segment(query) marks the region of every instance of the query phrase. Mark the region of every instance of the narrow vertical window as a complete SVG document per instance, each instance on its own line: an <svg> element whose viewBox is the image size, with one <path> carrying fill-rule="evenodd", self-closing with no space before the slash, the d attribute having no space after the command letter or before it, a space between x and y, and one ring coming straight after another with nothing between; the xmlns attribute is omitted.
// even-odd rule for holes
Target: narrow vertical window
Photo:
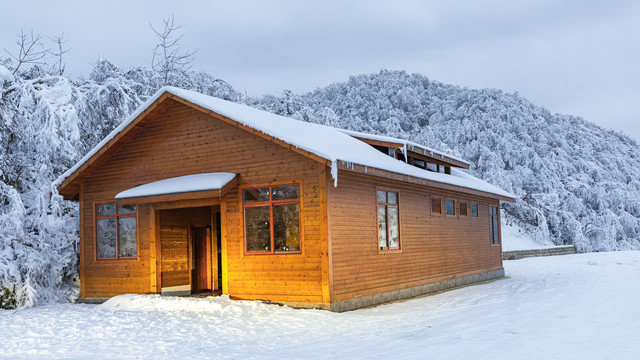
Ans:
<svg viewBox="0 0 640 360"><path fill-rule="evenodd" d="M432 213L439 214L441 214L441 199L437 198L432 198L431 201L431 209Z"/></svg>
<svg viewBox="0 0 640 360"><path fill-rule="evenodd" d="M455 206L455 201L453 200L446 200L446 214L449 215L456 215Z"/></svg>
<svg viewBox="0 0 640 360"><path fill-rule="evenodd" d="M478 217L478 204L476 203L471 203L470 205L471 213L471 217Z"/></svg>
<svg viewBox="0 0 640 360"><path fill-rule="evenodd" d="M96 229L97 255L99 259L109 259L132 258L137 257L137 231L136 208L136 204L117 205L114 203L96 204Z"/></svg>
<svg viewBox="0 0 640 360"><path fill-rule="evenodd" d="M499 239L498 218L498 214L497 207L490 206L489 209L490 228L491 242L493 244L499 244Z"/></svg>
<svg viewBox="0 0 640 360"><path fill-rule="evenodd" d="M378 227L378 239L380 249L399 249L400 245L399 240L399 224L398 201L398 194L395 192L391 192L379 190L377 192L377 205Z"/></svg>
<svg viewBox="0 0 640 360"><path fill-rule="evenodd" d="M245 249L247 253L268 254L294 252L300 252L300 218L299 185L287 185L283 186L248 189L243 191L244 218L245 232Z"/></svg>
<svg viewBox="0 0 640 360"><path fill-rule="evenodd" d="M462 216L467 216L467 203L465 202L459 202L459 215Z"/></svg>

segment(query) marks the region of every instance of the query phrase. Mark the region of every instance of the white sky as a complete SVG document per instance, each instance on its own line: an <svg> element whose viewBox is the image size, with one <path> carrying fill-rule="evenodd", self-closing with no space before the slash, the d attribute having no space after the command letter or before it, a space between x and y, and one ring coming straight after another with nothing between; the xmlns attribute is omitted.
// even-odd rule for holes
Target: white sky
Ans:
<svg viewBox="0 0 640 360"><path fill-rule="evenodd" d="M227 81L238 90L250 95L279 94L283 89L304 92L339 81L346 81L349 75L377 72L381 69L402 70L421 73L433 80L475 88L498 88L510 92L515 91L553 112L569 113L640 139L640 2L636 0L607 1L513 0L387 1L201 1L59 1L13 1L0 4L0 48L16 52L15 35L21 28L49 35L64 33L71 51L67 55L67 73L73 77L89 74L93 62L101 55L122 68L137 65L149 66L155 39L149 27L149 21L160 27L161 19L174 14L177 23L183 24L183 49L198 50L194 69L207 71Z"/></svg>

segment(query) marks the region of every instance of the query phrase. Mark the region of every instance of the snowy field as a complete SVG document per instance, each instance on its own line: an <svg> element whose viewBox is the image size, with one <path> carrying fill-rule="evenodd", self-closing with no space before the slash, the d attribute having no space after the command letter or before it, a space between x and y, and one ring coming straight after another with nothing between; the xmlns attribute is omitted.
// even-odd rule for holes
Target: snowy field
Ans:
<svg viewBox="0 0 640 360"><path fill-rule="evenodd" d="M78 305L66 304L38 307L17 311L0 311L0 358L250 358L267 359L314 358L476 359L640 359L640 343L637 338L640 327L640 252L615 252L526 259L504 262L509 278L397 303L339 314L316 310L301 310L247 301L232 301L224 297L193 299L127 295L114 298L102 305Z"/></svg>
<svg viewBox="0 0 640 360"><path fill-rule="evenodd" d="M503 223L501 227L502 251L526 250L550 248L556 246L549 239L545 242L539 242L533 239L531 235L516 225L507 225Z"/></svg>

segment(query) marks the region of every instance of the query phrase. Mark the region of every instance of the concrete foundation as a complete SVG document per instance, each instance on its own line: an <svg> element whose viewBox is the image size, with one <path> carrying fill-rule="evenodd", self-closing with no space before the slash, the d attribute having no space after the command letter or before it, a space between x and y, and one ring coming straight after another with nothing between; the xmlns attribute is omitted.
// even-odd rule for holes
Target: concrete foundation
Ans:
<svg viewBox="0 0 640 360"><path fill-rule="evenodd" d="M505 276L504 268L493 271L456 278L418 286L410 288L398 290L367 296L331 303L330 310L336 312L342 312L384 303L418 296L453 288L503 277Z"/></svg>

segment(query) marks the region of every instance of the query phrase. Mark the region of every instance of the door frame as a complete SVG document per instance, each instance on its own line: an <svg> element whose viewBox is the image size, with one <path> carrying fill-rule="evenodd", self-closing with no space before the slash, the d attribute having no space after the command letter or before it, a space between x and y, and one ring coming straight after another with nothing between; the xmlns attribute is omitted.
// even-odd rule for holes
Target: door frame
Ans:
<svg viewBox="0 0 640 360"><path fill-rule="evenodd" d="M220 223L221 241L221 262L222 284L217 284L218 289L220 294L228 294L227 248L226 227L226 204L224 200L220 198L205 198L207 199L188 200L184 200L154 203L150 204L149 238L150 244L150 261L151 265L150 278L152 292L162 294L162 276L160 229L160 210L173 210L185 208L202 207L208 206L211 207L211 219L209 223L211 227L211 257L212 271L211 276L214 283L211 285L216 285L218 273L217 246L213 232L214 226L218 226L215 222L215 213L219 210L221 219ZM189 245L193 242L189 233L190 238ZM214 253L216 261L212 260L214 259ZM191 278L191 270L189 273Z"/></svg>

